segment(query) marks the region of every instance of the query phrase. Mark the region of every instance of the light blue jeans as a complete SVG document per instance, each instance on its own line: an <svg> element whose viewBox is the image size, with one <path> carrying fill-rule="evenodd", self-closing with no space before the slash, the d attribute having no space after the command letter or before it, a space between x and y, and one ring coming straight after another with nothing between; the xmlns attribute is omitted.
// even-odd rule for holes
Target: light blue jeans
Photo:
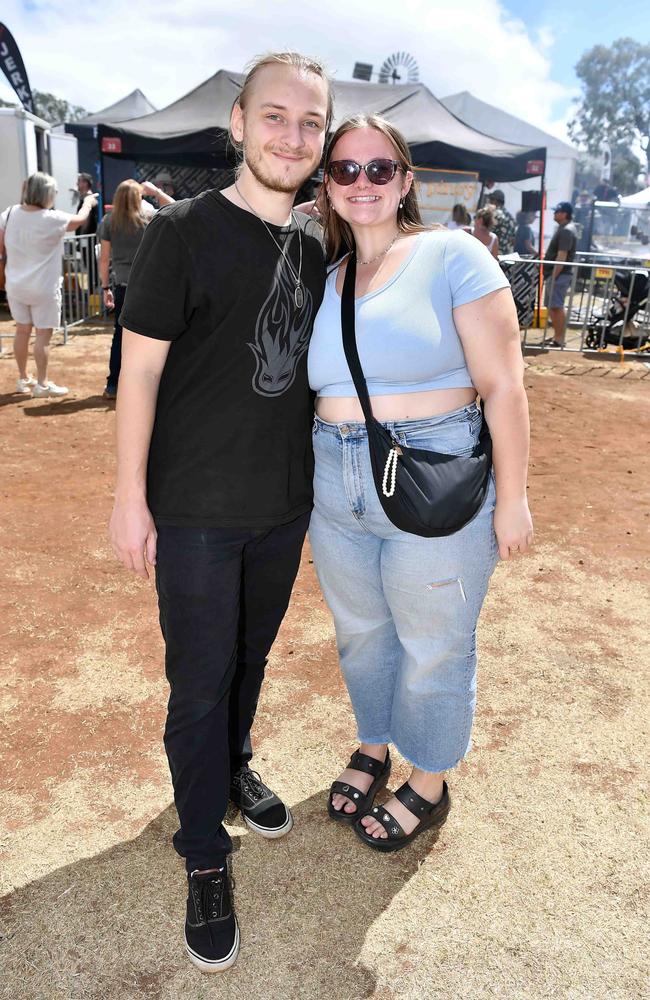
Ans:
<svg viewBox="0 0 650 1000"><path fill-rule="evenodd" d="M315 502L309 532L314 559L323 593L333 615L340 661L356 718L360 743L393 743L408 762L430 773L452 769L468 752L476 698L476 625L489 581L499 555L493 524L495 493L493 476L485 503L474 519L458 532L447 537L425 538L401 531L390 522L381 507L373 481L365 423L330 424L314 418ZM477 440L482 416L474 404L446 414L421 420L394 421L386 424L402 444L458 455L470 453Z"/></svg>

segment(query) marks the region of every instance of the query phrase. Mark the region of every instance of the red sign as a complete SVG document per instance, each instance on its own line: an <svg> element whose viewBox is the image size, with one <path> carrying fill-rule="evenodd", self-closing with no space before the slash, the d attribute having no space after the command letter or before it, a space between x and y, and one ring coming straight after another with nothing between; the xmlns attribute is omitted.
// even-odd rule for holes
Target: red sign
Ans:
<svg viewBox="0 0 650 1000"><path fill-rule="evenodd" d="M526 174L538 175L542 175L544 172L544 160L531 160L527 161L526 170Z"/></svg>
<svg viewBox="0 0 650 1000"><path fill-rule="evenodd" d="M103 137L101 141L101 149L102 153L122 153L122 140L118 137Z"/></svg>

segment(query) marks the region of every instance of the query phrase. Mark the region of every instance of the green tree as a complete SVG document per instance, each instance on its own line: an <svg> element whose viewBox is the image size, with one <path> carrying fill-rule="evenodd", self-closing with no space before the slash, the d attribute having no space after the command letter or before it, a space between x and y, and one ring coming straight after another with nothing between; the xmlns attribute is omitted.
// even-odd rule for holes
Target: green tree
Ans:
<svg viewBox="0 0 650 1000"><path fill-rule="evenodd" d="M57 97L50 93L34 90L33 94L35 114L51 124L55 124L67 121L78 121L90 113L82 107L70 104L65 100Z"/></svg>
<svg viewBox="0 0 650 1000"><path fill-rule="evenodd" d="M576 66L576 73L582 84L582 93L575 116L568 127L573 139L586 145L591 153L596 154L603 140L607 138L612 146L624 145L629 151L636 140L641 144L650 171L650 44L642 44L631 38L620 38L609 47L596 45L584 53Z"/></svg>
<svg viewBox="0 0 650 1000"><path fill-rule="evenodd" d="M636 192L639 186L637 178L641 170L641 164L637 157L623 144L617 144L611 147L612 161L611 182L622 196ZM576 165L575 186L581 190L586 189L591 195L601 179L601 157L592 155L585 151L579 157Z"/></svg>

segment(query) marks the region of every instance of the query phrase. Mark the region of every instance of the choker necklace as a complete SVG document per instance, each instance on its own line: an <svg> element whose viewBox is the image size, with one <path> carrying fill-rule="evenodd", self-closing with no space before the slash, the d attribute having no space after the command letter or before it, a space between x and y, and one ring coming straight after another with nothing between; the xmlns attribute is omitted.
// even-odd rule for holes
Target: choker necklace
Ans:
<svg viewBox="0 0 650 1000"><path fill-rule="evenodd" d="M397 240L400 234L399 230L394 237L388 245L378 254L374 257L370 259L366 260L358 260L357 263L363 265L367 265L373 263L378 260L389 252L392 247Z"/></svg>
<svg viewBox="0 0 650 1000"><path fill-rule="evenodd" d="M301 276L303 259L302 232L298 223L292 209L290 215L291 219L295 224L298 230L299 248L299 264L297 273L286 253L287 238L282 246L276 239L273 233L266 222L250 204L240 191L236 182L234 183L235 189L241 199L253 215L255 215L264 226L269 235L275 244L283 260L288 267L295 282L294 297L294 302L297 309L301 309L304 304L304 290Z"/></svg>

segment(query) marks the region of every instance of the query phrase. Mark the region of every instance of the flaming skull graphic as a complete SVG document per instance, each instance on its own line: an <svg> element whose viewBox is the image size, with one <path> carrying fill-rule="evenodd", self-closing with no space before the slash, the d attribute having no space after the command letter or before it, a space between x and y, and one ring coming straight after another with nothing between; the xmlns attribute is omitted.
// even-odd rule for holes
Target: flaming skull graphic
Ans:
<svg viewBox="0 0 650 1000"><path fill-rule="evenodd" d="M307 287L303 285L304 301L303 307L297 310L294 300L295 283L292 279L282 257L278 261L270 292L263 305L256 322L254 342L247 343L256 358L256 369L252 378L253 389L259 394L266 396L276 396L285 392L294 383L298 362L308 347L313 315L313 298Z"/></svg>

